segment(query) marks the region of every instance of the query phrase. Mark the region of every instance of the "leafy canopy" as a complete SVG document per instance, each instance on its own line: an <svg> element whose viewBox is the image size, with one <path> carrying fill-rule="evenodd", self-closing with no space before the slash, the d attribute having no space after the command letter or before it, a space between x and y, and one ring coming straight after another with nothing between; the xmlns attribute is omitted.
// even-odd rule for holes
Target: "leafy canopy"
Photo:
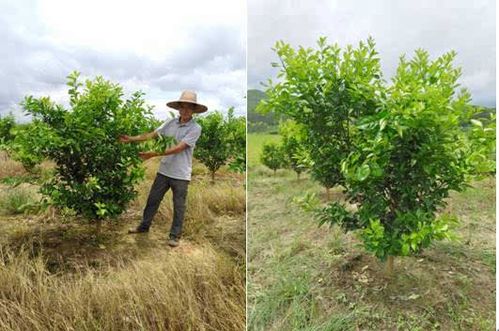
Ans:
<svg viewBox="0 0 499 331"><path fill-rule="evenodd" d="M457 91L461 70L452 66L456 53L451 51L431 61L427 51L417 50L411 61L402 57L391 85L382 80L378 57L372 38L355 48L348 46L342 50L336 45L327 45L321 37L317 50L299 48L297 51L282 42L276 43L276 51L282 61L280 75L282 81L269 87L267 94L270 98L260 107L284 113L306 128L307 137L305 143L313 160L312 173L324 186L342 184L349 204L334 202L316 213L321 223L337 224L346 230L357 230L367 249L382 259L396 255L408 255L416 253L436 239L449 238L449 228L455 221L455 217L441 213L451 190L460 191L466 188L469 180L485 170L495 170L495 164L489 156L495 152L495 125L493 120L487 125L475 116L478 110L470 105L470 94L465 90ZM463 124L471 124L471 129L465 131Z"/></svg>
<svg viewBox="0 0 499 331"><path fill-rule="evenodd" d="M12 130L16 125L14 116L11 114L8 115L3 117L0 117L0 145L5 144L13 140L14 136L12 132Z"/></svg>
<svg viewBox="0 0 499 331"><path fill-rule="evenodd" d="M262 164L273 170L275 175L276 170L286 167L286 157L281 145L273 142L263 144L262 152L260 156L260 160Z"/></svg>
<svg viewBox="0 0 499 331"><path fill-rule="evenodd" d="M39 154L56 162L56 175L42 187L41 191L53 205L67 207L88 218L94 219L118 215L126 208L127 203L135 197L134 185L142 178L144 173L138 153L140 147L136 145L119 143L118 138L120 134L136 135L152 129L152 118L150 106L145 105L142 92L134 92L130 99L123 100L123 90L119 85L98 77L93 80L86 80L83 84L79 79L79 73L73 72L68 77L70 108L66 109L61 105L57 105L47 97L35 98L31 96L26 97L22 104L25 111L33 116L34 124L30 131L31 138L20 141L21 144L32 144L32 148Z"/></svg>
<svg viewBox="0 0 499 331"><path fill-rule="evenodd" d="M296 50L282 41L276 42L274 49L281 62L272 64L280 70L278 74L279 82L275 83L269 80L266 93L267 99L261 101L258 107L259 112L274 112L286 115L302 126L307 133L304 142L310 153L312 163L311 170L312 177L327 188L343 184L344 180L340 167L341 161L349 154L352 144L352 123L357 118L374 113L377 107L375 96L380 90L382 83L380 62L372 39L368 39L367 43L360 42L357 48L349 46L343 49L336 45L328 45L325 38L319 38L317 49L300 47Z"/></svg>
<svg viewBox="0 0 499 331"><path fill-rule="evenodd" d="M208 168L211 173L213 181L216 173L219 168L228 163L230 168L241 172L245 170L246 131L245 130L245 117L234 117L234 111L231 107L228 112L226 119L221 112L215 111L197 119L202 128L202 133L196 144L195 152L195 157L203 163Z"/></svg>
<svg viewBox="0 0 499 331"><path fill-rule="evenodd" d="M301 173L307 170L311 166L310 157L304 143L306 135L304 128L292 120L287 120L280 123L279 128L279 133L281 137L282 150L285 158L285 164L293 170L297 175L299 177Z"/></svg>
<svg viewBox="0 0 499 331"><path fill-rule="evenodd" d="M358 119L354 124L357 131L355 145L348 157L341 162L342 172L346 179L347 193L351 203L356 203L358 207L355 212L347 212L346 208L337 203L325 209L324 217L328 221L342 225L346 229L362 229L361 236L367 248L382 259L392 255L407 255L415 253L428 246L433 239L449 238L448 229L455 221L455 217L441 213L451 190L461 191L467 187L467 183L477 172L478 160L483 160L484 149L473 149L473 138L464 131L459 123L471 121L475 107L469 106L470 96L466 90L456 91L461 71L452 65L456 52L449 52L432 61L425 50L417 50L413 59L407 60L402 57L391 85L383 87L387 93L378 93L379 105L375 114Z"/></svg>

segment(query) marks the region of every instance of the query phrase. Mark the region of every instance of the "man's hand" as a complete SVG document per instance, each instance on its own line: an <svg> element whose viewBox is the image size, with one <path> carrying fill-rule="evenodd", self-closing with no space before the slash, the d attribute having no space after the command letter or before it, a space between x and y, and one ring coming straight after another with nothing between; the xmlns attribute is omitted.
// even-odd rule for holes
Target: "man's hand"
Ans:
<svg viewBox="0 0 499 331"><path fill-rule="evenodd" d="M133 141L130 136L126 135L120 135L119 137L119 141L122 143L129 143L133 142Z"/></svg>
<svg viewBox="0 0 499 331"><path fill-rule="evenodd" d="M144 159L144 161L149 159L150 158L154 157L159 156L158 153L154 152L139 152L139 156L143 161Z"/></svg>

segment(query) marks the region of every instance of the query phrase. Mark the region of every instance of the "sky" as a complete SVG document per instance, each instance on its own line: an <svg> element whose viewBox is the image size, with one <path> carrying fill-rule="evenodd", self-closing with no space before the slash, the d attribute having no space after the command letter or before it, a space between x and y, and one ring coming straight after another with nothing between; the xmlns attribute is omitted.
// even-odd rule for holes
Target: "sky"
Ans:
<svg viewBox="0 0 499 331"><path fill-rule="evenodd" d="M422 0L418 1L396 0L303 1L295 0L284 1L248 0L248 88L265 88L260 84L270 78L275 79L276 69L271 67L270 62L276 62L277 58L271 49L277 40L282 40L294 46L315 47L318 36L326 36L329 43L338 43L341 47L350 44L356 45L371 36L375 39L385 79L389 79L395 72L400 56L404 54L410 59L417 48L426 49L433 58L454 49L457 53L455 64L463 69L459 83L471 92L473 104L495 107L496 77L495 42L495 1L491 0Z"/></svg>
<svg viewBox="0 0 499 331"><path fill-rule="evenodd" d="M80 71L82 79L91 78L100 75L121 85L127 97L137 90L145 92L145 101L154 107L153 112L158 119L166 119L172 110L164 105L168 101L178 99L182 90L190 89L197 92L199 101L210 109L226 112L229 107L234 107L238 115L246 114L246 1L223 0L203 1L154 1L150 0L134 1L97 0L75 1L35 0L0 1L0 117L12 111L19 121L26 121L19 105L25 95L50 96L52 100L67 106L70 100L67 95L66 76L73 70Z"/></svg>

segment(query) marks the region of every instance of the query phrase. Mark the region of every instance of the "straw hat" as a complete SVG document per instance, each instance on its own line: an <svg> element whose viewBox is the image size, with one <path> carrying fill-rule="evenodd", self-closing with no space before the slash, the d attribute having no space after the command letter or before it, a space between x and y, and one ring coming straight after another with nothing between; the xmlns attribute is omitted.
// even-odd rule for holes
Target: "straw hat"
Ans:
<svg viewBox="0 0 499 331"><path fill-rule="evenodd" d="M167 106L178 110L180 107L181 103L186 103L190 104L194 106L194 108L193 112L196 113L202 113L206 111L207 111L207 107L201 104L197 103L197 96L195 92L186 90L182 92L180 97L179 100L169 102L166 104Z"/></svg>

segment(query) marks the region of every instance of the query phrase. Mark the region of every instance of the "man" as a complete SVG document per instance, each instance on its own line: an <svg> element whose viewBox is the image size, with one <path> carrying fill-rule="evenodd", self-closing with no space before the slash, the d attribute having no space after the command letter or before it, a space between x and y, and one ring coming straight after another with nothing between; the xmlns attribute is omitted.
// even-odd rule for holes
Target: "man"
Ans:
<svg viewBox="0 0 499 331"><path fill-rule="evenodd" d="M201 128L192 117L193 113L202 113L207 111L207 107L197 103L197 95L191 91L183 91L179 100L168 102L167 106L179 110L180 117L167 121L153 132L135 136L129 136L123 135L119 138L122 143L139 142L155 138L161 135L175 138L178 143L162 153L150 152L142 152L138 154L144 160L154 157L163 156L155 179L150 191L145 209L144 209L142 221L137 228L129 230L130 234L147 232L163 198L170 187L173 193L173 219L168 242L169 246L174 247L178 246L182 231L188 185L191 178L193 150L201 132Z"/></svg>

